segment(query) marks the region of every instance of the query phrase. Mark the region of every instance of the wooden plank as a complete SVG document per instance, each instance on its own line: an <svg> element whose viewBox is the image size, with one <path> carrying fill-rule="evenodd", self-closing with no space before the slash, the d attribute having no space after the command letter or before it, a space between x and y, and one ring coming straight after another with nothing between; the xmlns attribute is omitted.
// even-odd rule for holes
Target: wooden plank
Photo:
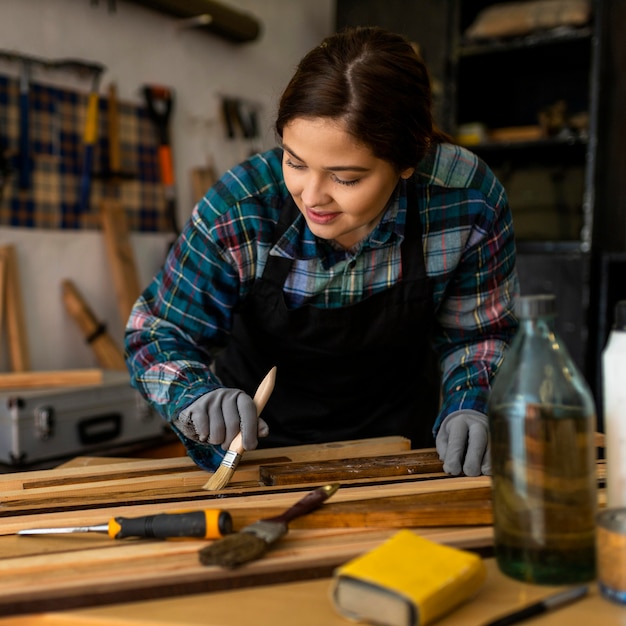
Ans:
<svg viewBox="0 0 626 626"><path fill-rule="evenodd" d="M428 449L398 454L355 459L345 459L260 466L260 480L267 485L280 485L295 484L305 482L327 482L340 481L351 478L362 478L432 473L437 472L443 472L443 466L435 449Z"/></svg>
<svg viewBox="0 0 626 626"><path fill-rule="evenodd" d="M22 389L45 388L49 387L84 386L101 384L103 381L103 371L100 369L78 369L74 370L42 371L0 373L0 389L18 390Z"/></svg>
<svg viewBox="0 0 626 626"><path fill-rule="evenodd" d="M224 492L209 493L204 489L192 486L184 487L179 486L169 487L128 484L125 490L116 485L116 489L109 491L110 485L104 491L96 489L73 490L69 492L60 491L47 497L44 489L34 493L24 492L7 494L10 498L0 504L0 518L17 514L39 514L60 511L73 511L88 508L105 507L120 503L137 505L146 504L165 504L194 501L210 504L206 501L229 501L231 497L248 496L254 497L287 490L301 492L317 488L320 483L307 483L285 486L259 486L259 482ZM424 476L409 476L411 477L391 478L356 479L351 481L343 481L342 486L360 486L380 484L385 487L395 482L413 484L424 480ZM425 475L428 482L434 482L442 476Z"/></svg>
<svg viewBox="0 0 626 626"><path fill-rule="evenodd" d="M408 443L405 438L387 438L290 447L252 451L249 456L245 456L236 472L234 484L227 489L212 495L201 488L206 481L207 473L197 468L189 458L155 459L112 463L108 465L69 467L0 475L0 517L22 512L47 512L108 505L124 500L127 504L176 502L187 499L207 500L245 493L263 493L274 488L259 486L259 463L282 461L286 463L318 458L325 454L332 458L345 458L370 454L374 451L403 449ZM300 490L308 489L310 485L304 484L296 488ZM284 453L291 455L284 457L277 456Z"/></svg>
<svg viewBox="0 0 626 626"><path fill-rule="evenodd" d="M424 493L412 493L405 495L386 497L371 497L356 501L340 502L330 501L309 515L295 520L290 524L290 528L300 528L372 527L385 528L460 526L484 525L493 523L493 515L490 485L482 488ZM279 514L280 510L275 513L261 513L263 518Z"/></svg>
<svg viewBox="0 0 626 626"><path fill-rule="evenodd" d="M85 339L93 351L101 367L108 369L126 371L126 366L123 353L106 330L106 326L98 320L85 299L71 280L67 279L62 282L62 297L66 310L73 318L83 333Z"/></svg>
<svg viewBox="0 0 626 626"><path fill-rule="evenodd" d="M117 606L93 608L0 619L0 626L163 626L167 625L188 626L344 626L354 624L335 609L329 595L332 584L331 578L325 577L316 580L298 581L280 585L265 585L261 587L151 601L132 602ZM474 597L432 624L439 626L476 626L487 623L526 605L545 599L556 591L554 587L523 583L501 574L494 558L486 558L487 577L483 586ZM534 621L520 622L520 626L587 626L599 624L603 626L624 626L624 606L604 599L596 584L591 584L586 598L569 606L543 615Z"/></svg>
<svg viewBox="0 0 626 626"><path fill-rule="evenodd" d="M125 210L118 200L111 198L106 198L101 201L100 210L101 220L109 263L112 272L121 320L125 324L130 314L132 307L141 293L141 289Z"/></svg>
<svg viewBox="0 0 626 626"><path fill-rule="evenodd" d="M182 596L195 593L313 578L330 574L336 566L378 545L395 531L391 529L379 530L332 529L328 530L296 530L291 532L261 559L236 570L227 570L216 566L204 567L198 563L197 552L207 544L201 541L169 542L145 541L100 543L101 547L69 552L59 552L32 556L0 559L0 613L4 616L115 603L162 597ZM433 540L463 548L489 546L492 542L491 527L470 528L425 529L419 533Z"/></svg>
<svg viewBox="0 0 626 626"><path fill-rule="evenodd" d="M165 474L176 472L199 471L197 467L188 456L165 459L133 460L120 463L118 459L112 459L110 463L94 467L90 465L81 465L77 467L61 467L48 470L31 471L0 475L0 491L6 491L66 484L82 483L103 480ZM264 463L315 461L321 459L356 458L378 454L391 454L400 452L409 448L409 440L403 437L383 437L374 439L353 440L338 442L262 449L246 452L240 464L242 472L248 467L254 467L256 472L259 464Z"/></svg>
<svg viewBox="0 0 626 626"><path fill-rule="evenodd" d="M202 491L197 492L197 497L188 497L181 493L167 501L141 503L130 498L122 498L97 506L87 497L76 507L52 510L41 501L32 502L32 510L14 508L7 506L0 508L0 535L9 535L25 528L57 526L81 526L106 522L111 517L120 515L129 517L181 510L198 510L213 508L229 511L233 518L234 529L238 529L261 518L276 515L292 505L301 496L301 492L320 485L315 485L302 489L299 485L297 491L277 491L279 487L262 487L251 493L246 493L226 498L215 496L211 498L201 498ZM477 502L480 507L490 488L490 477L451 477L444 480L435 480L418 483L407 482L367 485L343 485L321 509L292 523L305 528L323 526L322 517L336 510L336 519L331 526L349 526L340 519L343 514L353 512L356 526L359 521L358 515L369 507L374 511L381 502L381 510L385 507L392 512L399 509L393 506L393 499L412 496L423 505L453 503L461 500ZM333 508L327 510L323 508L332 504Z"/></svg>
<svg viewBox="0 0 626 626"><path fill-rule="evenodd" d="M16 250L14 245L0 246L0 256L2 256L5 274L5 314L7 330L7 336L11 368L13 372L28 372L31 368L27 334L26 331L21 288L20 284Z"/></svg>
<svg viewBox="0 0 626 626"><path fill-rule="evenodd" d="M353 458L372 456L397 453L410 450L410 440L404 437L396 436L388 436L378 438L349 440L318 444L307 444L277 448L270 448L247 451L243 455L241 463L265 460L268 465L267 459L272 455L278 457L287 457L294 461L328 460L332 459Z"/></svg>

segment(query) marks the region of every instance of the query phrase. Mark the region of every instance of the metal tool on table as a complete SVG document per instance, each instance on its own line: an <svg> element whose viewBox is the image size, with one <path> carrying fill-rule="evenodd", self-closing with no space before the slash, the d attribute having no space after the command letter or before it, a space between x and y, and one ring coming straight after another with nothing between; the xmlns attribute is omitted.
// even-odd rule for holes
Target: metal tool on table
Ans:
<svg viewBox="0 0 626 626"><path fill-rule="evenodd" d="M229 512L217 509L212 509L175 513L165 513L134 518L114 517L108 523L88 526L77 526L28 529L18 531L17 535L39 535L85 533L99 533L106 534L113 539L122 539L131 537L142 538L158 538L162 539L187 538L219 539L232 532L232 518Z"/></svg>
<svg viewBox="0 0 626 626"><path fill-rule="evenodd" d="M174 92L169 88L158 85L144 85L142 90L148 113L152 121L157 134L160 173L166 199L167 214L173 232L178 235L180 231L177 224L176 213L176 199L175 178L169 128L170 120L174 102Z"/></svg>
<svg viewBox="0 0 626 626"><path fill-rule="evenodd" d="M277 516L260 520L244 528L240 531L223 538L200 550L199 559L203 565L219 565L225 567L234 568L251 561L261 558L267 550L288 532L288 523L293 520L309 513L316 509L339 489L339 483L333 483L318 488L308 494L283 513Z"/></svg>

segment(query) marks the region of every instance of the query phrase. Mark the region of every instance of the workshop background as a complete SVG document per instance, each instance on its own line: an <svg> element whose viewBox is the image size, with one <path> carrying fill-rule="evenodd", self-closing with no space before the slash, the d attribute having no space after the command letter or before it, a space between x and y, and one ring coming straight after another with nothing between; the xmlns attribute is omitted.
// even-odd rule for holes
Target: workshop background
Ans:
<svg viewBox="0 0 626 626"><path fill-rule="evenodd" d="M300 58L326 35L346 25L374 24L401 32L414 42L431 70L438 124L485 159L504 183L514 215L522 293L555 293L558 306L557 330L593 389L601 418L600 359L613 319L614 303L626 297L626 179L623 175L626 97L625 0L5 0L0 6L0 179L4 184L0 207L0 263L4 318L0 318L0 366L3 370L62 370L100 366L123 369L115 344L121 347L124 323L135 297L161 265L170 243L211 181L250 152L275 145L271 127L277 99ZM201 19L207 5L216 12L213 23Z"/></svg>
<svg viewBox="0 0 626 626"><path fill-rule="evenodd" d="M62 296L62 281L70 280L98 322L104 323L111 338L121 345L123 326L103 236L97 225L98 201L114 187L128 209L131 248L142 287L160 267L172 237L159 177L158 144L145 104L144 86L164 86L173 94L169 126L176 198L176 220L179 227L189 216L195 201L193 181L210 180L211 169L219 174L254 150L275 145L271 126L276 100L301 56L334 29L334 0L229 0L224 6L242 14L243 37L249 15L259 26L258 35L251 41L240 41L209 30L208 26L128 1L94 0L4 0L0 7L0 143L13 170L5 179L0 218L0 245L14 246L22 301L22 320L31 371L98 367L98 363L79 326L65 308ZM86 211L79 206L87 107L96 74L88 65L100 66L98 132L92 146L91 207ZM29 144L31 172L29 188L20 189L21 160L10 148L19 147L20 121L19 92L25 66L20 54L34 59L29 68ZM111 84L117 92L122 177L107 179L108 144L107 137L108 100ZM234 138L229 138L222 111L225 103L245 121L232 127ZM7 330L3 327L0 339L2 372L12 369L7 353ZM160 99L154 107L163 114ZM80 61L77 66L60 61Z"/></svg>

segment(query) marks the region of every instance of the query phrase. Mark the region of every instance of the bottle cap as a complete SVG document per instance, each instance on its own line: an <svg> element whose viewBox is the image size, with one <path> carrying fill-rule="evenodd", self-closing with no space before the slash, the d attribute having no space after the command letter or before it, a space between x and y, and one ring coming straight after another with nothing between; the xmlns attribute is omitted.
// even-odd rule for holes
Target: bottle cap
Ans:
<svg viewBox="0 0 626 626"><path fill-rule="evenodd" d="M552 294L541 294L537 295L522 296L518 298L515 309L518 317L523 318L533 318L543 316L556 316L556 297Z"/></svg>
<svg viewBox="0 0 626 626"><path fill-rule="evenodd" d="M615 307L614 328L624 330L626 330L626 300L618 301Z"/></svg>

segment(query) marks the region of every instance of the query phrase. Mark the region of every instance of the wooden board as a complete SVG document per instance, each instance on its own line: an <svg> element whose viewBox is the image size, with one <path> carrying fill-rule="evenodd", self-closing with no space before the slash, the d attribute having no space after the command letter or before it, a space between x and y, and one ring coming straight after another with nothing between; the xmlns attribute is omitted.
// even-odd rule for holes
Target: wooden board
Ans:
<svg viewBox="0 0 626 626"><path fill-rule="evenodd" d="M391 455L406 454L408 442L400 437L256 451L243 455L248 467L236 472L256 472L256 480L240 481L216 495L200 488L208 476L186 458L112 462L108 465L78 466L0 476L0 615L11 615L179 595L303 579L329 575L336 566L377 545L397 529L412 524L427 536L461 547L490 547L493 537L488 517L490 478L404 476L348 479L328 502L313 513L293 521L288 533L263 559L236 570L201 566L197 554L207 541L110 540L106 535L87 533L69 535L15 536L18 529L101 524L116 516L130 517L172 511L217 508L231 512L236 531L259 519L279 514L320 483L265 486L258 479L259 467L269 461L271 465L289 464L329 460Z"/></svg>
<svg viewBox="0 0 626 626"><path fill-rule="evenodd" d="M53 371L42 371L20 372L0 373L0 389L5 390L16 390L51 387L66 387L85 386L102 384L104 376L102 369L90 369L63 370Z"/></svg>
<svg viewBox="0 0 626 626"><path fill-rule="evenodd" d="M65 279L62 283L62 297L66 310L73 318L83 333L86 341L92 349L100 366L106 369L126 371L126 367L123 352L117 345L106 329L105 325L99 321L78 289L70 279Z"/></svg>
<svg viewBox="0 0 626 626"><path fill-rule="evenodd" d="M388 455L355 459L337 459L315 462L306 462L274 465L265 465L260 467L260 478L263 484L270 485L280 485L295 484L305 482L324 482L347 479L396 476L422 474L443 473L442 464L435 449L427 449L418 451L410 451L396 455Z"/></svg>
<svg viewBox="0 0 626 626"><path fill-rule="evenodd" d="M451 517L451 512L461 501L474 502L477 509L483 508L485 500L489 498L490 482L489 477L463 478L450 477L446 480L436 480L419 483L409 482L367 485L343 485L324 506L311 514L293 522L294 528L319 528L367 526L383 526L385 515L391 527L398 527L397 518L402 518L407 525L410 515L413 525L432 526L435 513L427 509L435 505L441 509L440 525L470 525L469 520L457 520ZM38 501L34 507L1 507L0 535L10 535L21 529L57 526L79 526L103 523L111 517L120 515L128 517L181 510L222 509L232 513L235 531L261 518L274 516L290 506L307 491L313 488L301 489L299 485L297 491L277 491L276 487L259 487L252 493L244 493L226 498L193 498L175 497L168 501L152 502L123 501L93 506L88 501L80 507L41 508ZM403 511L405 505L415 511Z"/></svg>
<svg viewBox="0 0 626 626"><path fill-rule="evenodd" d="M104 538L81 550L66 550L63 545L71 545L73 537L56 538L36 537L1 538L40 543L40 553L35 555L0 559L0 615L8 615L115 603L277 583L330 575L336 566L378 545L396 531L388 529L335 529L331 530L293 530L262 559L231 571L217 566L205 567L198 563L198 551L207 544L200 541L157 542L147 540L116 542ZM491 527L427 529L419 534L450 545L468 548L489 545L492 541Z"/></svg>
<svg viewBox="0 0 626 626"><path fill-rule="evenodd" d="M125 324L130 314L131 310L141 291L140 283L125 210L118 200L110 198L104 198L101 203L101 220L105 241L108 260L113 277L121 322Z"/></svg>
<svg viewBox="0 0 626 626"><path fill-rule="evenodd" d="M5 245L0 247L0 265L2 269L2 280L0 284L3 290L2 295L11 369L15 372L26 372L30 370L30 357L24 312L16 249L14 245Z"/></svg>

